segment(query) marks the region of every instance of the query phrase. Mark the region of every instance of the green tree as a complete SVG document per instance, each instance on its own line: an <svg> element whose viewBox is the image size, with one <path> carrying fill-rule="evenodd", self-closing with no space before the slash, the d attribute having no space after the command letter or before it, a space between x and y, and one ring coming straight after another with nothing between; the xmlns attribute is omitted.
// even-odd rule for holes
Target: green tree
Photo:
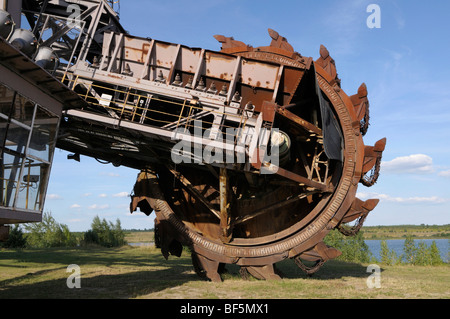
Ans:
<svg viewBox="0 0 450 319"><path fill-rule="evenodd" d="M415 258L417 249L414 243L412 236L407 236L405 240L403 248L403 252L402 259L405 260L406 263L415 264Z"/></svg>
<svg viewBox="0 0 450 319"><path fill-rule="evenodd" d="M27 242L22 229L19 225L15 225L10 229L9 236L6 242L5 242L1 245L5 248L23 248L26 246Z"/></svg>
<svg viewBox="0 0 450 319"><path fill-rule="evenodd" d="M346 238L345 243L344 249L345 253L344 257L346 261L355 262L369 262L371 254L367 245L364 240L363 233L364 232L360 232L356 235L351 237Z"/></svg>
<svg viewBox="0 0 450 319"><path fill-rule="evenodd" d="M333 247L341 251L342 255L338 257L341 260L351 262L369 262L371 258L371 254L367 245L364 240L363 233L364 232L360 232L356 235L352 237L347 237L343 235L337 230L333 230L325 237L324 242L328 245Z"/></svg>
<svg viewBox="0 0 450 319"><path fill-rule="evenodd" d="M327 245L331 246L337 249L341 249L343 245L344 237L339 231L335 230L331 231L330 231L325 238L324 241Z"/></svg>
<svg viewBox="0 0 450 319"><path fill-rule="evenodd" d="M398 263L398 257L394 250L389 249L387 244L386 240L382 240L381 242L380 261L383 264L389 265L393 265Z"/></svg>
<svg viewBox="0 0 450 319"><path fill-rule="evenodd" d="M117 241L118 246L121 246L127 244L125 238L125 234L122 229L120 220L116 218L116 222L113 229L113 232L116 243Z"/></svg>
<svg viewBox="0 0 450 319"><path fill-rule="evenodd" d="M426 245L424 241L420 241L415 251L414 262L415 265L420 265L424 266L432 264L431 263L430 256L430 252L427 245Z"/></svg>
<svg viewBox="0 0 450 319"><path fill-rule="evenodd" d="M450 239L448 240L447 257L447 262L450 263Z"/></svg>
<svg viewBox="0 0 450 319"><path fill-rule="evenodd" d="M440 252L434 240L429 248L424 241L420 241L416 247L412 238L413 237L408 237L405 241L403 250L404 252L403 258L405 262L410 264L417 265L425 266L432 265L439 265L443 263L440 254Z"/></svg>
<svg viewBox="0 0 450 319"><path fill-rule="evenodd" d="M126 244L125 235L121 227L121 224L119 219L116 220L116 224L106 221L106 219L101 220L97 214L94 218L91 224L91 230L85 232L84 236L84 240L85 244L91 243L100 245L106 247L116 247L121 246Z"/></svg>
<svg viewBox="0 0 450 319"><path fill-rule="evenodd" d="M430 257L431 265L439 265L443 264L443 260L442 260L440 252L437 246L435 241L433 240L430 246Z"/></svg>
<svg viewBox="0 0 450 319"><path fill-rule="evenodd" d="M89 230L84 233L83 242L85 245L90 244L99 244L99 239L97 233L95 233L92 229L90 230Z"/></svg>
<svg viewBox="0 0 450 319"><path fill-rule="evenodd" d="M68 226L63 224L59 224L52 216L50 212L44 212L42 217L42 221L38 223L25 224L24 228L28 232L27 236L27 240L28 246L33 247L41 248L54 247L71 247L76 246L77 242L76 237L69 230Z"/></svg>

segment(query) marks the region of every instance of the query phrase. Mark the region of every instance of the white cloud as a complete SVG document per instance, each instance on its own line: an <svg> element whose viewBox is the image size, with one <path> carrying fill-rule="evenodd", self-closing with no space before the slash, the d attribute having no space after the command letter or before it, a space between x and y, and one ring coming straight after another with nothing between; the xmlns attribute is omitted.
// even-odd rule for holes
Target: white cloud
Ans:
<svg viewBox="0 0 450 319"><path fill-rule="evenodd" d="M121 198L122 197L128 197L130 194L127 192L119 192L121 193L114 194L113 197L117 197Z"/></svg>
<svg viewBox="0 0 450 319"><path fill-rule="evenodd" d="M383 173L389 172L390 173L399 173L426 174L434 172L433 165L433 161L431 157L427 155L423 154L414 154L412 155L394 158L393 160L384 162L381 163L381 169Z"/></svg>
<svg viewBox="0 0 450 319"><path fill-rule="evenodd" d="M108 204L101 205L95 204L94 204L87 207L91 210L102 210L110 208Z"/></svg>
<svg viewBox="0 0 450 319"><path fill-rule="evenodd" d="M421 203L438 204L443 203L448 201L448 199L442 198L437 196L421 197L417 196L409 197L397 197L385 194L359 192L355 195L362 200L373 198L377 198L382 201L398 203L402 203L417 204Z"/></svg>
<svg viewBox="0 0 450 319"><path fill-rule="evenodd" d="M108 197L106 196L108 195L103 193L99 195L99 197L104 198Z"/></svg>
<svg viewBox="0 0 450 319"><path fill-rule="evenodd" d="M60 195L56 194L47 194L46 197L46 199L51 200L55 200L62 199L62 197Z"/></svg>
<svg viewBox="0 0 450 319"><path fill-rule="evenodd" d="M84 197L88 197L92 195L92 193L84 193L83 195Z"/></svg>
<svg viewBox="0 0 450 319"><path fill-rule="evenodd" d="M78 204L74 204L69 207L72 209L77 209L82 207Z"/></svg>
<svg viewBox="0 0 450 319"><path fill-rule="evenodd" d="M442 171L438 173L439 176L444 177L450 177L450 170L445 170L447 171Z"/></svg>

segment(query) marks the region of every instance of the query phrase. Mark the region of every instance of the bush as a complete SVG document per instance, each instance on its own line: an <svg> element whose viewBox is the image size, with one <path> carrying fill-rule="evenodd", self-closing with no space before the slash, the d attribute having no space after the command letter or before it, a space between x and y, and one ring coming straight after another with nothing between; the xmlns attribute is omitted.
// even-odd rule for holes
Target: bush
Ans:
<svg viewBox="0 0 450 319"><path fill-rule="evenodd" d="M115 225L110 222L107 222L106 219L100 220L99 216L95 216L91 225L91 229L84 233L84 244L95 244L100 245L106 247L118 247L126 244L125 235L121 227L120 219L117 219Z"/></svg>
<svg viewBox="0 0 450 319"><path fill-rule="evenodd" d="M25 230L28 232L27 237L27 245L31 247L39 248L58 247L73 247L77 245L77 240L75 236L69 230L67 225L57 223L55 219L52 217L50 212L45 212L42 217L42 222L38 223L25 224Z"/></svg>
<svg viewBox="0 0 450 319"><path fill-rule="evenodd" d="M92 230L89 230L84 233L83 242L85 244L99 244L99 239L97 233Z"/></svg>
<svg viewBox="0 0 450 319"><path fill-rule="evenodd" d="M386 240L382 240L381 242L380 261L382 264L389 265L394 265L399 263L400 262L399 258L394 250L390 250L388 247Z"/></svg>
<svg viewBox="0 0 450 319"><path fill-rule="evenodd" d="M414 257L414 264L417 265L428 265L430 264L429 251L427 245L422 241L420 241L416 250L416 254Z"/></svg>
<svg viewBox="0 0 450 319"><path fill-rule="evenodd" d="M7 248L25 248L27 242L21 227L19 225L15 225L14 227L10 229L9 236L7 240L7 241L2 244L2 247Z"/></svg>
<svg viewBox="0 0 450 319"><path fill-rule="evenodd" d="M333 230L325 237L324 242L328 245L333 247L341 251L342 255L337 258L344 261L353 262L370 262L372 255L367 245L364 240L363 236L363 232L360 231L358 234L352 237L346 237L336 230Z"/></svg>
<svg viewBox="0 0 450 319"><path fill-rule="evenodd" d="M404 254L402 255L402 259L405 260L406 263L414 264L415 262L415 257L417 249L415 246L412 236L407 236L405 240L403 250Z"/></svg>
<svg viewBox="0 0 450 319"><path fill-rule="evenodd" d="M416 258L415 259L415 264L418 265L427 265L431 266L435 265L439 265L443 264L443 262L440 255L439 249L438 249L435 241L433 241L429 248L422 240L418 245Z"/></svg>
<svg viewBox="0 0 450 319"><path fill-rule="evenodd" d="M405 241L403 250L404 250L403 258L405 262L410 264L417 265L425 266L432 265L439 265L443 263L441 258L440 253L435 241L433 241L429 248L423 241L419 242L416 247L413 240L410 236Z"/></svg>
<svg viewBox="0 0 450 319"><path fill-rule="evenodd" d="M444 263L441 257L440 251L439 250L437 246L435 241L432 241L432 244L431 244L429 249L430 253L430 257L431 265L440 265Z"/></svg>

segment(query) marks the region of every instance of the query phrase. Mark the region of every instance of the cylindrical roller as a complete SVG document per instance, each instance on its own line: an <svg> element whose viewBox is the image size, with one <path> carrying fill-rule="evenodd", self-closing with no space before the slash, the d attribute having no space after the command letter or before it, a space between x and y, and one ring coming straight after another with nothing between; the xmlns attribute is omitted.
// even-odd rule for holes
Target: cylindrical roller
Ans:
<svg viewBox="0 0 450 319"><path fill-rule="evenodd" d="M9 40L12 45L26 55L30 57L31 57L36 50L37 41L34 35L31 31L24 29L15 29Z"/></svg>
<svg viewBox="0 0 450 319"><path fill-rule="evenodd" d="M53 70L57 64L58 62L58 57L54 51L53 49L49 48L50 47L41 46L38 50L38 52L35 59L36 64L45 69L49 70Z"/></svg>
<svg viewBox="0 0 450 319"><path fill-rule="evenodd" d="M7 11L0 9L0 36L5 39L7 40L12 33L12 32L14 28L14 22L11 16Z"/></svg>

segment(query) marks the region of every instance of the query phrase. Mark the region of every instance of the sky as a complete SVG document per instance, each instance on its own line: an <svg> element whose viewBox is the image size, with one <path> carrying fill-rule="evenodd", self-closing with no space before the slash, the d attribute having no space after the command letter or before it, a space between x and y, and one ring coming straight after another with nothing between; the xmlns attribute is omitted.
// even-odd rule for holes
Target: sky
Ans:
<svg viewBox="0 0 450 319"><path fill-rule="evenodd" d="M270 45L270 38L266 29L273 29L286 38L296 51L306 56L318 59L320 44L325 45L335 61L343 90L349 95L355 94L363 81L368 87L370 106L370 128L363 141L367 145L374 145L380 138L387 137L387 143L377 184L369 188L359 184L357 196L361 199L380 198L380 203L369 215L364 225L437 224L450 224L450 64L448 60L450 53L450 1L416 1L408 0L386 1L366 0L334 1L330 0L312 1L236 1L228 0L174 1L122 0L120 8L121 23L130 34L175 43L212 50L220 50L220 44L212 36L218 34L229 36L255 47ZM114 223L119 218L123 229L146 229L154 227L154 213L149 217L139 212L129 213L130 196L138 171L128 168L102 164L93 159L82 156L80 163L67 159L67 152L56 149L44 211L49 211L58 222L68 225L71 231L85 231L89 229L93 218L98 216ZM375 11L367 10L370 4L377 4L381 20L373 20ZM379 28L369 28L368 21L380 21Z"/></svg>

